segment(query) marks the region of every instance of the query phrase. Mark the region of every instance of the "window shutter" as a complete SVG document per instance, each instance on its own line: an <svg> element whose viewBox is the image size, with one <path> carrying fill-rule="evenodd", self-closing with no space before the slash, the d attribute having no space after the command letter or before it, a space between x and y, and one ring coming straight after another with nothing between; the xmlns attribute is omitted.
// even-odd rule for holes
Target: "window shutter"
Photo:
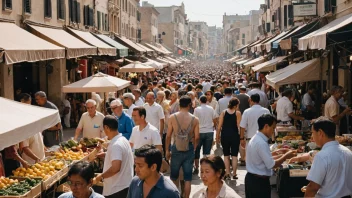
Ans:
<svg viewBox="0 0 352 198"><path fill-rule="evenodd" d="M31 13L31 0L24 0L24 9L25 13Z"/></svg>
<svg viewBox="0 0 352 198"><path fill-rule="evenodd" d="M97 11L97 20L98 26L98 30L101 30L101 20L100 17L101 19L101 15L100 11Z"/></svg>
<svg viewBox="0 0 352 198"><path fill-rule="evenodd" d="M272 15L272 20L270 21L275 22L275 15L276 14Z"/></svg>
<svg viewBox="0 0 352 198"><path fill-rule="evenodd" d="M105 31L109 31L109 19L107 14L105 14Z"/></svg>
<svg viewBox="0 0 352 198"><path fill-rule="evenodd" d="M270 0L267 0L268 4L266 5L268 6L267 9L270 9Z"/></svg>
<svg viewBox="0 0 352 198"><path fill-rule="evenodd" d="M51 19L52 15L52 0L48 0L48 10L49 16Z"/></svg>
<svg viewBox="0 0 352 198"><path fill-rule="evenodd" d="M271 30L271 23L269 22L270 23L266 23L266 32L270 32Z"/></svg>
<svg viewBox="0 0 352 198"><path fill-rule="evenodd" d="M287 5L284 5L284 25L285 29L287 26L288 16L287 18L288 14Z"/></svg>
<svg viewBox="0 0 352 198"><path fill-rule="evenodd" d="M92 26L94 25L93 18L93 9L88 7L89 9L89 25Z"/></svg>
<svg viewBox="0 0 352 198"><path fill-rule="evenodd" d="M73 22L71 21L73 21L73 16L72 18L73 12L72 8L73 10L73 0L70 0L68 1L69 5L69 21Z"/></svg>
<svg viewBox="0 0 352 198"><path fill-rule="evenodd" d="M89 8L86 4L84 7L84 25L89 25L88 22L89 24L89 19L88 21L89 15Z"/></svg>
<svg viewBox="0 0 352 198"><path fill-rule="evenodd" d="M293 18L294 20L293 11L293 5L288 5L288 25L293 25Z"/></svg>
<svg viewBox="0 0 352 198"><path fill-rule="evenodd" d="M51 0L44 0L44 15L45 17L49 17L50 18L52 13L51 8Z"/></svg>
<svg viewBox="0 0 352 198"><path fill-rule="evenodd" d="M65 19L65 1L63 0L57 0L57 18L60 19Z"/></svg>
<svg viewBox="0 0 352 198"><path fill-rule="evenodd" d="M329 13L331 10L331 0L324 0L324 3L325 13Z"/></svg>
<svg viewBox="0 0 352 198"><path fill-rule="evenodd" d="M76 13L77 17L76 15L77 21L77 23L81 23L81 15L80 2L77 2Z"/></svg>
<svg viewBox="0 0 352 198"><path fill-rule="evenodd" d="M72 20L73 22L77 22L77 0L73 0L72 13Z"/></svg>
<svg viewBox="0 0 352 198"><path fill-rule="evenodd" d="M8 9L12 9L12 0L2 0L2 8L3 10Z"/></svg>

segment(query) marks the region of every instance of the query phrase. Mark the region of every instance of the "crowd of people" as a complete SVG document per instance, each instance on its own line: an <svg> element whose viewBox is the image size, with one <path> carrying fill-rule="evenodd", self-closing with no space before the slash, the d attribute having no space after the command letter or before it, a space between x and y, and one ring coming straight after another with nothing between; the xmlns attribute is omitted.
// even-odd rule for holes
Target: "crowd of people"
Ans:
<svg viewBox="0 0 352 198"><path fill-rule="evenodd" d="M109 140L109 146L98 153L97 157L104 160L103 172L95 177L92 165L84 162L78 163L71 167L68 177L72 192L62 194L60 198L79 197L136 198L166 196L190 198L192 177L199 174L204 186L192 196L195 198L204 197L216 197L235 198L240 196L226 184L226 180L236 180L238 164L246 166L245 191L248 198L271 197L271 189L269 179L272 174L272 169L279 167L287 159L297 160L295 152L287 149L280 149L274 152L270 151L268 141L274 140L276 124L289 124L297 120L311 120L319 117L316 113L316 106L313 99L315 88L311 85L302 100L302 117L295 114L293 102L296 98L296 89L287 87L277 93L262 80L257 81L236 68L218 61L195 62L171 72L161 71L153 74L140 76L139 88L111 97L107 104L109 115L105 115L96 107L105 105L95 98L85 101L86 112L81 115L74 137L76 141L81 136L89 138L101 137ZM338 102L343 96L344 88L336 86L331 91L331 97L325 103L325 119L318 119L312 123L313 138L322 149L315 157L315 162L307 178L311 182L307 187L306 196L333 197L342 197L352 195L352 153L334 141L335 133L337 134L341 119L352 114L348 106L340 113ZM62 139L61 122L19 144L24 155L18 156L15 145L4 150L5 160L10 159L25 167L43 159L44 147L50 147L59 143ZM57 109L55 105L47 100L44 92L37 92L35 96L36 103L43 107ZM92 190L92 185L102 181L104 185L102 196ZM212 151L214 144L222 148L223 153L214 155ZM23 93L19 100L27 103L32 97ZM61 114L66 117L70 107L65 104ZM170 180L161 174L170 171ZM8 162L4 161L6 171ZM335 187L331 193L331 185Z"/></svg>

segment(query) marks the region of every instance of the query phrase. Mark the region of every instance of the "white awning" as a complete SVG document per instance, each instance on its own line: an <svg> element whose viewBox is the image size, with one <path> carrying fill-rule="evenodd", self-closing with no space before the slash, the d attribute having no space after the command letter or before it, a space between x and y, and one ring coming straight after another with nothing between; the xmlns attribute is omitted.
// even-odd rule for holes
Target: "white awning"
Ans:
<svg viewBox="0 0 352 198"><path fill-rule="evenodd" d="M258 72L265 72L274 71L275 69L276 64L283 60L283 59L287 57L285 56L279 56L281 57L276 57L276 58L265 62L253 67L252 68L253 71Z"/></svg>
<svg viewBox="0 0 352 198"><path fill-rule="evenodd" d="M144 72L155 71L155 68L144 64L140 62L136 61L120 68L119 71L120 72Z"/></svg>
<svg viewBox="0 0 352 198"><path fill-rule="evenodd" d="M136 43L138 46L144 49L145 49L145 51L149 52L153 52L155 51L139 43Z"/></svg>
<svg viewBox="0 0 352 198"><path fill-rule="evenodd" d="M116 36L117 39L122 42L130 48L138 52L145 52L147 51L143 48L142 48L134 42L130 40L125 37L121 36L121 37Z"/></svg>
<svg viewBox="0 0 352 198"><path fill-rule="evenodd" d="M105 74L99 72L99 73L81 80L65 86L62 88L62 92L67 93L81 93L100 92L115 92L127 87L130 85L130 81L125 80L112 76Z"/></svg>
<svg viewBox="0 0 352 198"><path fill-rule="evenodd" d="M96 47L89 45L72 35L62 29L50 28L31 25L27 25L30 27L42 38L56 45L58 45L62 47L65 47L67 52L66 54L66 58L70 59L71 58L75 58L83 56L93 55L97 55L97 47Z"/></svg>
<svg viewBox="0 0 352 198"><path fill-rule="evenodd" d="M176 63L167 59L164 59L160 57L155 58L158 60L156 61L158 61L169 64L172 66L176 66Z"/></svg>
<svg viewBox="0 0 352 198"><path fill-rule="evenodd" d="M315 81L320 80L320 60L317 58L301 63L292 64L282 69L276 71L266 76L267 81L265 82L269 85L275 88L277 88L282 85L292 84L306 82L311 81Z"/></svg>
<svg viewBox="0 0 352 198"><path fill-rule="evenodd" d="M166 54L165 51L164 51L161 49L151 44L146 43L143 45L145 45L160 53L165 54Z"/></svg>
<svg viewBox="0 0 352 198"><path fill-rule="evenodd" d="M78 30L73 30L75 29L68 28L71 32L82 39L83 40L92 45L97 47L98 49L98 55L104 55L113 56L117 56L116 48L110 46L104 42L97 38L89 32L82 31Z"/></svg>
<svg viewBox="0 0 352 198"><path fill-rule="evenodd" d="M299 50L307 50L307 48L312 49L325 49L327 40L326 35L342 27L351 23L352 23L352 14L350 14L334 20L323 27L299 39L298 42L299 46L298 47Z"/></svg>
<svg viewBox="0 0 352 198"><path fill-rule="evenodd" d="M36 134L45 130L59 123L60 121L60 116L58 110L51 109L20 103L15 101L0 97L0 150L16 144L29 138Z"/></svg>
<svg viewBox="0 0 352 198"><path fill-rule="evenodd" d="M119 55L120 57L124 57L128 56L128 48L123 45L119 43L115 40L106 35L100 34L96 34L94 35L98 37L107 43L111 45L119 50Z"/></svg>
<svg viewBox="0 0 352 198"><path fill-rule="evenodd" d="M263 44L265 49L266 49L267 52L270 52L271 50L271 46L272 42L276 41L277 39L281 38L286 35L289 31L285 31L281 33L276 36L265 43Z"/></svg>
<svg viewBox="0 0 352 198"><path fill-rule="evenodd" d="M44 40L19 27L15 23L0 22L0 51L3 50L3 53L0 54L1 55L5 57L6 64L12 64L22 62L33 62L47 60L52 59L56 59L65 58L65 49Z"/></svg>
<svg viewBox="0 0 352 198"><path fill-rule="evenodd" d="M245 63L247 63L247 62L252 60L252 58L248 58L250 59L246 59L236 62L236 65L241 65Z"/></svg>
<svg viewBox="0 0 352 198"><path fill-rule="evenodd" d="M282 50L283 49L291 49L291 41L289 43L289 45L286 44L287 41L285 40L291 40L290 38L290 34L291 35L298 31L307 25L308 24L304 24L298 27L297 28L286 35L277 40L273 42L273 47L274 49L278 48L279 44ZM289 48L285 47L287 46L289 46ZM287 38L289 39L286 39Z"/></svg>
<svg viewBox="0 0 352 198"><path fill-rule="evenodd" d="M166 59L170 59L169 60L174 62L178 64L179 64L183 63L173 58L166 56L165 57Z"/></svg>
<svg viewBox="0 0 352 198"><path fill-rule="evenodd" d="M257 64L259 64L265 61L265 58L262 56L261 56L257 58L249 61L243 64L245 67L249 67L253 66Z"/></svg>
<svg viewBox="0 0 352 198"><path fill-rule="evenodd" d="M172 52L171 52L164 46L162 44L156 43L157 47L158 47L166 53L164 54L172 54Z"/></svg>

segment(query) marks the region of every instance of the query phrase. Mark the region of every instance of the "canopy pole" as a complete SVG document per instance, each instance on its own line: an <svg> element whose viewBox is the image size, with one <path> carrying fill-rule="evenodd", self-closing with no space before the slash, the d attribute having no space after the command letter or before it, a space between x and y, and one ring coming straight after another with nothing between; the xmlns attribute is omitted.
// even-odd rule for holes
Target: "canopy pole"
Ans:
<svg viewBox="0 0 352 198"><path fill-rule="evenodd" d="M320 76L321 96L323 96L324 89L323 88L323 61L324 57L320 57ZM320 100L319 103L319 107L320 107L319 109L319 115L322 115L322 112L320 112L321 111L324 111L321 109L322 105L322 100Z"/></svg>

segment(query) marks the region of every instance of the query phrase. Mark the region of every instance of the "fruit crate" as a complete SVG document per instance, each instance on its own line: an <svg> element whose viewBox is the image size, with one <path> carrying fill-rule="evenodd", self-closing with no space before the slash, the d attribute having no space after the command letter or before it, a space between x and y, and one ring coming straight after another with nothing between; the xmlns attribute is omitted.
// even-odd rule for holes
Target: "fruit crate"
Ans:
<svg viewBox="0 0 352 198"><path fill-rule="evenodd" d="M0 196L0 198L33 198L40 197L42 192L42 187L41 183L39 183L30 190L26 193L22 195L18 195ZM9 177L12 179L17 179L18 181L22 181L26 179L27 178L19 177Z"/></svg>
<svg viewBox="0 0 352 198"><path fill-rule="evenodd" d="M59 181L63 179L63 178L67 176L69 168L70 167L66 166L64 168L60 170L52 176L50 177L46 180L42 182L42 190L44 191L49 189Z"/></svg>

